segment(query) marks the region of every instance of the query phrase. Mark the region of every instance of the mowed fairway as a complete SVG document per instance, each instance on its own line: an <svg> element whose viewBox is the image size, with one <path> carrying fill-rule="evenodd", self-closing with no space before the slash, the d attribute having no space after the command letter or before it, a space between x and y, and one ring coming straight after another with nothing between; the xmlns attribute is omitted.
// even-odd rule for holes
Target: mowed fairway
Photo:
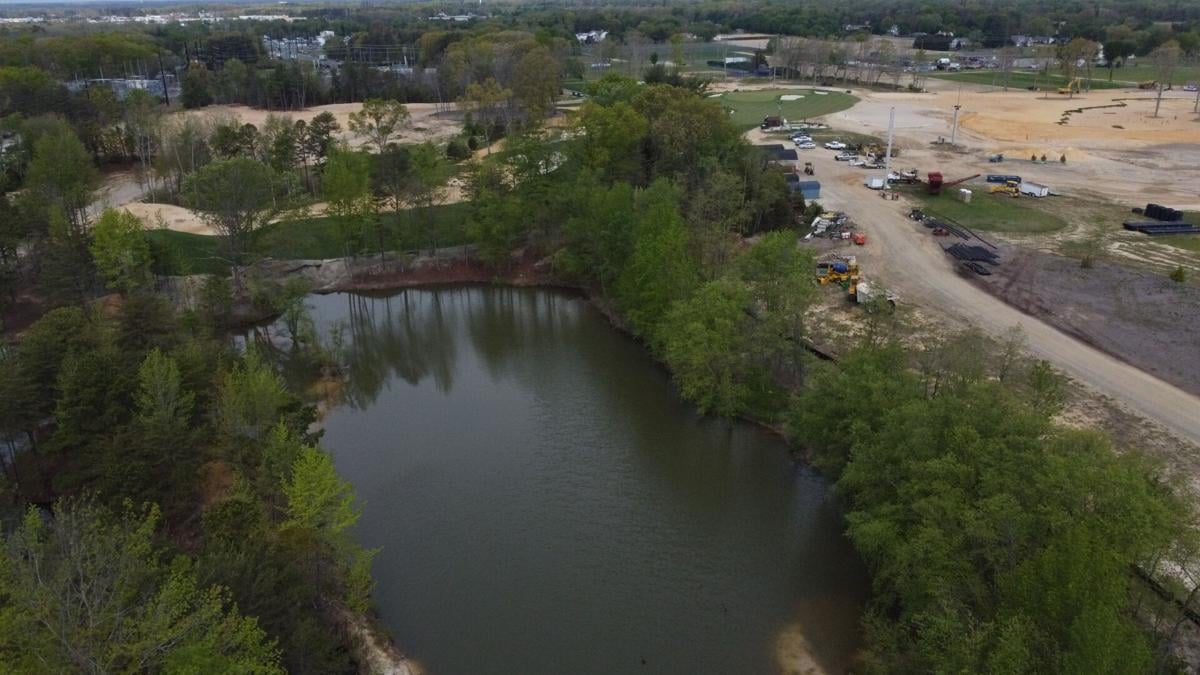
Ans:
<svg viewBox="0 0 1200 675"><path fill-rule="evenodd" d="M859 99L843 92L825 91L818 93L811 89L775 89L767 90L729 92L713 97L731 112L731 120L740 128L751 128L759 125L765 116L780 115L790 121L801 121L851 108ZM781 100L780 96L800 96L793 100Z"/></svg>

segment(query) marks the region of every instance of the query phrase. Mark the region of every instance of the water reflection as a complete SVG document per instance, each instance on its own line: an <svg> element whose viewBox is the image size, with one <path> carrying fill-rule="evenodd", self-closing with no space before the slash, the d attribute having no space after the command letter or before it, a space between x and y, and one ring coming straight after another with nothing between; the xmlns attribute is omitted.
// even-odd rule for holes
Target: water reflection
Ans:
<svg viewBox="0 0 1200 675"><path fill-rule="evenodd" d="M862 568L840 532L843 526L820 478L789 459L778 440L750 425L701 418L676 396L666 375L637 344L611 330L586 301L568 294L532 289L462 287L407 291L389 296L324 296L310 299L320 328L346 322L349 360L348 403L327 415L325 444L367 505L358 534L367 546L383 548L375 567L381 616L407 650L436 673L782 672L809 660L832 672L845 669L856 638L858 613L867 587Z"/></svg>

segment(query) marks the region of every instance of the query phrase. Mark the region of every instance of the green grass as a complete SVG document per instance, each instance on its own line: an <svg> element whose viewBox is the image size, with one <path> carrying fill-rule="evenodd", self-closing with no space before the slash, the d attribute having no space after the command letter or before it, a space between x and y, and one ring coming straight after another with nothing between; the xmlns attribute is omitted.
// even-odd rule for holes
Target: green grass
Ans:
<svg viewBox="0 0 1200 675"><path fill-rule="evenodd" d="M1009 74L1008 85L1010 89L1025 89L1034 86L1044 89L1055 89L1066 85L1068 80L1060 74L1043 75L1039 73L1024 71L1014 71ZM933 72L930 76L939 79L982 85L1003 86L1004 74L997 70L954 72ZM1092 90L1123 88L1129 87L1129 83L1119 82L1108 82L1107 71L1094 70L1091 85ZM1086 83L1081 83L1081 88L1086 88Z"/></svg>
<svg viewBox="0 0 1200 675"><path fill-rule="evenodd" d="M857 98L846 93L830 91L824 94L814 94L812 89L775 89L754 91L728 92L714 98L728 110L732 110L731 119L736 126L746 129L758 126L766 116L782 114L789 121L800 121L825 115L849 108L857 102ZM780 96L789 94L804 96L797 100L780 102Z"/></svg>
<svg viewBox="0 0 1200 675"><path fill-rule="evenodd" d="M323 216L271 223L254 233L247 251L247 260L269 257L279 259L322 259L377 252L379 246L375 227L352 226L343 219L333 216ZM384 247L390 251L410 251L429 247L435 242L440 247L460 245L468 242L467 226L467 203L434 206L422 215L409 210L400 214L384 213L380 217L384 232ZM171 271L181 274L213 273L224 274L229 272L220 237L184 233L167 230L152 230L147 234L156 250L163 251Z"/></svg>
<svg viewBox="0 0 1200 675"><path fill-rule="evenodd" d="M1139 64L1114 69L1113 74L1114 80L1123 80L1137 82L1157 79L1156 69L1151 64ZM1172 85L1181 85L1191 82L1200 83L1200 64L1184 64L1177 66L1172 78ZM1109 72L1105 68L1100 76L1107 80Z"/></svg>
<svg viewBox="0 0 1200 675"><path fill-rule="evenodd" d="M1157 242L1166 244L1195 253L1200 253L1200 234L1187 234L1185 235L1162 236L1153 238ZM1200 212L1184 212L1183 220L1188 223L1200 227Z"/></svg>
<svg viewBox="0 0 1200 675"><path fill-rule="evenodd" d="M223 274L228 272L228 263L223 259L221 242L218 237L200 235L161 229L152 229L146 233L156 257L162 266L173 273L182 274Z"/></svg>
<svg viewBox="0 0 1200 675"><path fill-rule="evenodd" d="M1016 233L1046 233L1064 228L1067 224L1062 218L1038 207L1036 199L1026 197L1015 199L1008 196L988 193L986 184L972 184L966 187L974 191L972 202L967 204L957 200L957 186L938 196L932 196L918 190L914 195L920 200L922 210L932 215L949 219L975 230Z"/></svg>

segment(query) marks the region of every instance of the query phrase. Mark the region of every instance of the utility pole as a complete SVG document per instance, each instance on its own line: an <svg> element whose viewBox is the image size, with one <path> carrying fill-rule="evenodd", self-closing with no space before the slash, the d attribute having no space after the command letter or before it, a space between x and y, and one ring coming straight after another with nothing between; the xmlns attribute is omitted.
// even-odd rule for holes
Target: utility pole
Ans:
<svg viewBox="0 0 1200 675"><path fill-rule="evenodd" d="M956 144L956 135L958 124L959 113L961 109L961 93L962 89L960 84L958 95L958 100L954 107L954 111L950 144L953 148Z"/></svg>
<svg viewBox="0 0 1200 675"><path fill-rule="evenodd" d="M164 103L168 106L170 105L170 101L167 80L162 58L161 52L157 53L160 70L160 77L162 82L163 88Z"/></svg>
<svg viewBox="0 0 1200 675"><path fill-rule="evenodd" d="M884 184L883 188L885 191L889 189L890 163L892 153L894 124L895 111L895 107L891 107L889 115L889 122L887 144L885 153L884 172Z"/></svg>

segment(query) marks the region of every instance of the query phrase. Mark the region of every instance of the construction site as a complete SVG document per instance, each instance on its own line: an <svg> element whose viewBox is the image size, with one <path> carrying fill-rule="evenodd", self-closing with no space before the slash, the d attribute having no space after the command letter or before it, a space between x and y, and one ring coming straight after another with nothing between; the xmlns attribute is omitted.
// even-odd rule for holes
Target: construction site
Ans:
<svg viewBox="0 0 1200 675"><path fill-rule="evenodd" d="M928 336L950 327L975 327L997 336L1017 326L1034 354L1049 360L1102 399L1153 422L1157 436L1173 436L1186 446L1200 441L1200 358L1200 151L1200 122L1194 93L1150 91L1136 87L1087 91L1074 83L1041 92L930 79L926 92L850 91L859 100L851 108L815 119L829 126L800 150L795 170L820 185L821 216L801 224L818 253L817 279L828 289L826 308L837 322L853 323L861 284L911 310ZM751 129L746 136L755 144L776 143L793 133L783 118L777 128Z"/></svg>

